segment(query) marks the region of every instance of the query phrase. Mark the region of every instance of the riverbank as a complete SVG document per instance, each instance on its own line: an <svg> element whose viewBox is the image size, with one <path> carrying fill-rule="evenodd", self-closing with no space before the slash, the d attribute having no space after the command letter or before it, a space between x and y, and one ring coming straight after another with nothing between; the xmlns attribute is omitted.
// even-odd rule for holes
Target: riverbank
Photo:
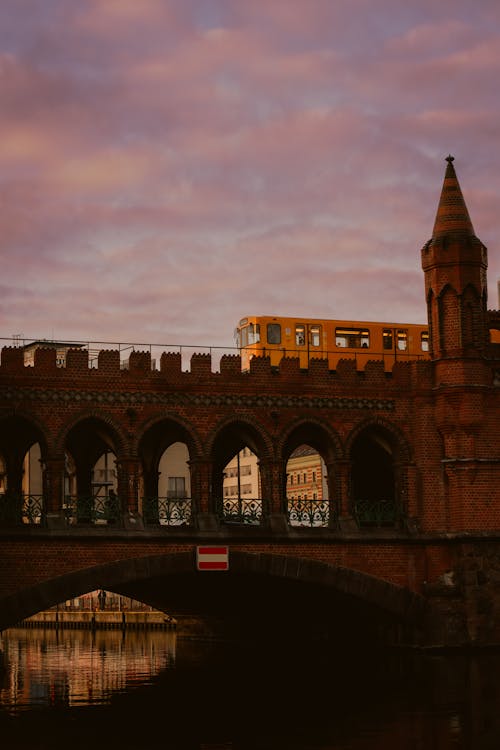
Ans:
<svg viewBox="0 0 500 750"><path fill-rule="evenodd" d="M105 630L115 629L150 630L176 630L176 620L159 611L101 611L97 610L91 611L66 611L48 610L36 614L22 621L17 627L28 628L45 628Z"/></svg>

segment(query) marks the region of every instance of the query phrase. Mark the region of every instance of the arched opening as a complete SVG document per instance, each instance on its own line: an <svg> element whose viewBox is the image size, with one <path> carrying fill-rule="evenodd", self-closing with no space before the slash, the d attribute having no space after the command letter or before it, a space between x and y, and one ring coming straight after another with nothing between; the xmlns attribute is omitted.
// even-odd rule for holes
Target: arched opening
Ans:
<svg viewBox="0 0 500 750"><path fill-rule="evenodd" d="M351 451L351 496L352 514L360 527L374 526L394 526L401 518L401 509L397 500L395 463L396 455L396 448L394 438L389 431L379 427L374 427L366 429L357 436L353 443Z"/></svg>
<svg viewBox="0 0 500 750"><path fill-rule="evenodd" d="M158 472L158 521L160 525L181 525L190 522L191 514L190 500L191 496L191 482L189 460L189 450L185 443L177 441L166 448L160 458Z"/></svg>
<svg viewBox="0 0 500 750"><path fill-rule="evenodd" d="M335 469L340 450L336 437L327 430L323 425L309 422L305 422L297 425L286 438L283 447L283 491L285 499L285 510L288 522L291 526L326 527L336 527L339 511L339 474Z"/></svg>
<svg viewBox="0 0 500 750"><path fill-rule="evenodd" d="M43 515L43 502L44 486L43 465L40 442L36 442L26 451L23 462L22 479L22 495L23 499L22 510L22 515L23 523L33 524L38 525L42 523Z"/></svg>
<svg viewBox="0 0 500 750"><path fill-rule="evenodd" d="M0 422L0 523L15 524L39 525L43 523L45 507L44 494L44 467L45 445L40 430L25 418L9 417Z"/></svg>
<svg viewBox="0 0 500 750"><path fill-rule="evenodd" d="M232 457L223 469L223 518L226 523L230 522L255 524L260 522L261 510L261 500L262 496L260 471L258 457L248 446L244 446Z"/></svg>
<svg viewBox="0 0 500 750"><path fill-rule="evenodd" d="M65 461L65 494L63 506L67 524L71 525L78 524L109 525L118 522L121 518L121 502L118 495L117 448L117 438L107 424L96 418L88 418L75 425L68 434L66 442Z"/></svg>
<svg viewBox="0 0 500 750"><path fill-rule="evenodd" d="M312 527L329 525L329 511L327 477L327 471L325 463L319 452L314 448L306 444L301 444L291 453L286 464L286 496L288 521L291 526L307 526Z"/></svg>
<svg viewBox="0 0 500 750"><path fill-rule="evenodd" d="M264 451L263 439L252 426L242 422L236 422L224 427L218 435L213 446L212 481L212 507L222 523L229 524L260 524L264 513L263 502L263 494L260 461Z"/></svg>
<svg viewBox="0 0 500 750"><path fill-rule="evenodd" d="M140 494L140 508L144 521L148 525L172 526L189 525L192 521L192 492L191 457L193 450L193 441L184 426L170 420L163 420L149 428L140 441L139 452L141 458L142 474Z"/></svg>

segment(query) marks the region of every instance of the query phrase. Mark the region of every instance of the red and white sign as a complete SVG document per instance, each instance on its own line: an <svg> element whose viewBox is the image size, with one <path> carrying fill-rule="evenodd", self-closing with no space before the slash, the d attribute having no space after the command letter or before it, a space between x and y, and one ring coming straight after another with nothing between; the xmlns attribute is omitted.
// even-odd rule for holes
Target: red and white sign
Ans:
<svg viewBox="0 0 500 750"><path fill-rule="evenodd" d="M229 566L229 555L227 546L200 546L196 548L197 556L197 570L228 570Z"/></svg>

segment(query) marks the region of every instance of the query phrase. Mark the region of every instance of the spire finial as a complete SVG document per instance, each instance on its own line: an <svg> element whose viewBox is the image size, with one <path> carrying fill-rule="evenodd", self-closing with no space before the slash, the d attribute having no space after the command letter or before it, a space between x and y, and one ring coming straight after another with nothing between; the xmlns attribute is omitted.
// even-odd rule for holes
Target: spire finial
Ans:
<svg viewBox="0 0 500 750"><path fill-rule="evenodd" d="M450 153L446 158L447 164L443 186L436 216L433 233L433 237L443 236L447 234L461 234L474 235L474 231L453 164L454 158Z"/></svg>

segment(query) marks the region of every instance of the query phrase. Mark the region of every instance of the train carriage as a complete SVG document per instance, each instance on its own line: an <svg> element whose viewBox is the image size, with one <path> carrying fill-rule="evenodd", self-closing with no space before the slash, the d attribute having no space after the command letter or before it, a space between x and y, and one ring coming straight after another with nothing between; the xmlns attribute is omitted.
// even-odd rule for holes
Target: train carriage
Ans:
<svg viewBox="0 0 500 750"><path fill-rule="evenodd" d="M241 319L235 331L236 344L240 350L243 371L249 371L252 356L269 356L272 366L278 366L282 357L297 357L301 368L307 368L312 358L327 358L330 369L335 370L339 359L355 358L358 369L363 369L369 360L382 360L387 371L391 371L395 362L429 358L429 340L428 327L424 325L378 322L313 319L273 316L248 316Z"/></svg>

